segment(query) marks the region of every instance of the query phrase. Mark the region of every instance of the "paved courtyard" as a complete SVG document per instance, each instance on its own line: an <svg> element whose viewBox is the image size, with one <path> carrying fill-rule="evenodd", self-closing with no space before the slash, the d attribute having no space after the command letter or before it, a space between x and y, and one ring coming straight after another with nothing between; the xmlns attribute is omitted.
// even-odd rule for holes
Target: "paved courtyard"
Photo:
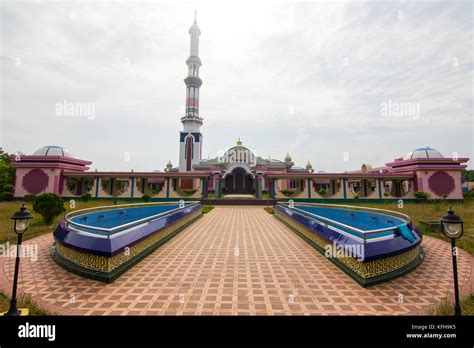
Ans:
<svg viewBox="0 0 474 348"><path fill-rule="evenodd" d="M391 315L424 314L430 306L437 304L447 296L452 286L452 272L449 244L426 236L423 243L427 257L418 269L396 280L366 289L362 288L261 207L237 206L217 207L175 237L122 276L114 284L106 284L82 278L66 271L55 264L49 255L53 237L49 234L32 239L25 244L37 244L39 249L38 261L22 258L19 289L31 295L40 305L58 314L103 315L342 315ZM465 294L473 289L473 257L462 251L459 260L459 278ZM10 294L14 263L14 258L0 256L0 288Z"/></svg>

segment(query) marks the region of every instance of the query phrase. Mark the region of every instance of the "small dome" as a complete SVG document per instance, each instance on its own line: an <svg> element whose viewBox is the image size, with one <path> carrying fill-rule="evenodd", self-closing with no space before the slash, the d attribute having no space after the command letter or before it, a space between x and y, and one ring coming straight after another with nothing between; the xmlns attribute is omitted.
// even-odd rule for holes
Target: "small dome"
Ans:
<svg viewBox="0 0 474 348"><path fill-rule="evenodd" d="M291 162L292 160L292 158L289 154L288 152L284 159L285 162Z"/></svg>
<svg viewBox="0 0 474 348"><path fill-rule="evenodd" d="M311 170L312 168L312 164L308 161L307 165L306 163L306 168L307 170Z"/></svg>
<svg viewBox="0 0 474 348"><path fill-rule="evenodd" d="M195 16L193 24L190 28L189 30L189 34L192 34L194 32L200 35L201 33L199 26L197 25L197 21L196 16L197 18L197 13L195 10Z"/></svg>
<svg viewBox="0 0 474 348"><path fill-rule="evenodd" d="M432 148L428 147L423 147L425 148L419 148L412 151L406 154L403 158L403 160L416 159L440 158L444 158L444 156L438 151Z"/></svg>
<svg viewBox="0 0 474 348"><path fill-rule="evenodd" d="M60 146L54 146L50 145L48 146L44 146L40 148L33 153L34 156L58 156L69 157L73 157L73 155L67 149Z"/></svg>
<svg viewBox="0 0 474 348"><path fill-rule="evenodd" d="M363 164L361 168L361 172L364 173L370 172L372 170L372 166L369 164Z"/></svg>
<svg viewBox="0 0 474 348"><path fill-rule="evenodd" d="M168 163L166 165L165 172L169 172L173 167L172 163L170 162L172 161L168 161Z"/></svg>

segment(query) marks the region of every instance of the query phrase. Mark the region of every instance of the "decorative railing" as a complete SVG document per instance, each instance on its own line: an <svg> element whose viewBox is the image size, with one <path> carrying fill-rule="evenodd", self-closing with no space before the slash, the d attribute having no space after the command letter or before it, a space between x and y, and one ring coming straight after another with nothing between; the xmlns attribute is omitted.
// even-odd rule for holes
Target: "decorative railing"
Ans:
<svg viewBox="0 0 474 348"><path fill-rule="evenodd" d="M284 206L296 213L310 218L328 227L328 225L333 225L344 228L361 235L364 236L364 242L367 235L394 230L398 229L398 225L377 229L367 230L363 230L316 214L300 209L293 204L295 203L290 200L289 202L280 202L278 203ZM358 210L368 212L376 212L383 215L396 217L404 221L408 224L411 224L411 219L408 215L395 211L383 209L375 208L333 204L313 203L298 203L298 206L311 206L332 207L344 210Z"/></svg>
<svg viewBox="0 0 474 348"><path fill-rule="evenodd" d="M140 203L94 207L82 209L71 212L65 215L64 222L65 220L66 227L70 227L95 231L102 235L109 236L121 230L145 223L151 223L159 219L161 219L178 211L199 204L199 201L186 201L182 200L178 202L164 202ZM165 206L168 205L175 205L179 204L178 208L173 209L137 220L124 224L110 228L98 227L87 225L72 221L73 218L93 212L117 210L133 207L139 207L161 205Z"/></svg>

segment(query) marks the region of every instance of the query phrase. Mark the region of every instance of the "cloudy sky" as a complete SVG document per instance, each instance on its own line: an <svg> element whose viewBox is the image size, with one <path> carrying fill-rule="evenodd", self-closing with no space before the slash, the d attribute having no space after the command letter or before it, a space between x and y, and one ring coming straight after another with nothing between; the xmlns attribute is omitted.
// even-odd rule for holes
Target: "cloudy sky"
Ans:
<svg viewBox="0 0 474 348"><path fill-rule="evenodd" d="M469 1L420 2L398 1L332 3L308 1L243 1L233 2L216 1L102 2L1 1L1 101L0 146L10 153L21 151L29 155L42 145L63 145L77 157L94 161L92 167L101 170L162 170L168 160L178 165L178 145L185 98L186 59L189 54L189 29L196 9L202 34L200 39L201 75L200 113L204 120L204 157L213 157L234 144L239 137L256 155L281 159L289 152L297 164L304 166L309 159L317 171L338 171L358 169L363 162L378 166L414 148L430 145L449 157L454 153L474 160L473 121L473 4ZM67 101L95 108L89 115L66 115L57 110Z"/></svg>

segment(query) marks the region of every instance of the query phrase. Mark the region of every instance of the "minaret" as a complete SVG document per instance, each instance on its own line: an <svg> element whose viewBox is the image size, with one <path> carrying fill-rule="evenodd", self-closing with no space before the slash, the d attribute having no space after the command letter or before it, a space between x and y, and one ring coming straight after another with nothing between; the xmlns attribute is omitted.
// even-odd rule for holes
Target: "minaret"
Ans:
<svg viewBox="0 0 474 348"><path fill-rule="evenodd" d="M186 62L188 69L188 75L184 80L186 87L186 97L185 116L181 118L183 129L180 133L180 145L179 168L179 172L188 172L193 170L192 166L201 160L202 144L202 135L200 132L200 128L203 123L203 119L199 115L199 89L202 84L202 81L199 76L199 69L202 63L199 57L199 37L201 33L199 26L198 28L195 12L194 24L189 28L190 40L190 55Z"/></svg>

